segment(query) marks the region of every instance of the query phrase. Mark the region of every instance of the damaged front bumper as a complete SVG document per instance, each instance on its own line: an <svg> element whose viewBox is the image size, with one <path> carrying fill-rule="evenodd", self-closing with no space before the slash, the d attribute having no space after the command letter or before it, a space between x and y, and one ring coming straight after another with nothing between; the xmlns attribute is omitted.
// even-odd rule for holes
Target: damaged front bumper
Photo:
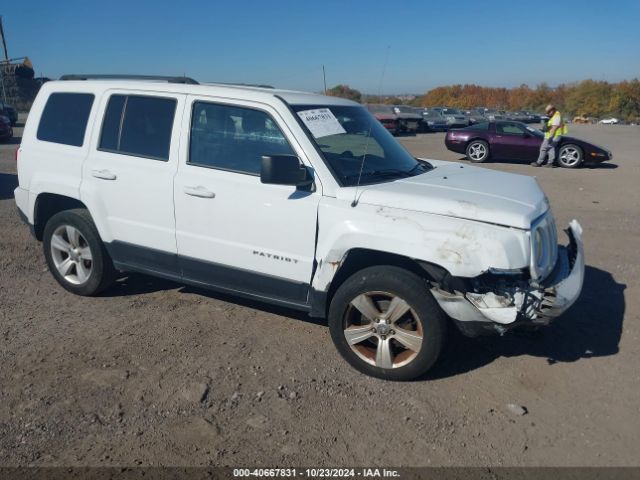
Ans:
<svg viewBox="0 0 640 480"><path fill-rule="evenodd" d="M585 267L581 225L574 219L566 231L569 238L569 245L559 247L556 265L550 275L540 283L530 281L524 286L516 287L506 294L502 292L487 292L483 293L467 292L448 292L436 287L431 290L442 309L454 320L463 333L473 336L488 332L503 333L515 327L523 325L545 325L568 309L579 297L583 284Z"/></svg>

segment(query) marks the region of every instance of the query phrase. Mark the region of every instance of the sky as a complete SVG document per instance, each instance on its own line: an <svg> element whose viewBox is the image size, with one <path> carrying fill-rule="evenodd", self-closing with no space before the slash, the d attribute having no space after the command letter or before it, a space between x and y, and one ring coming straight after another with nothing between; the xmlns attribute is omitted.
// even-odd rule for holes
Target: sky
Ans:
<svg viewBox="0 0 640 480"><path fill-rule="evenodd" d="M640 77L640 0L579 1L569 0L402 1L352 0L243 1L189 0L166 2L141 0L78 1L74 0L13 0L0 3L10 57L29 56L37 73L53 79L67 73L185 74L203 82L230 82L268 84L278 87L322 92L324 64L327 87L345 83L367 94L421 93L440 85L473 83L488 86L536 85L546 81L550 86L590 78L612 82Z"/></svg>

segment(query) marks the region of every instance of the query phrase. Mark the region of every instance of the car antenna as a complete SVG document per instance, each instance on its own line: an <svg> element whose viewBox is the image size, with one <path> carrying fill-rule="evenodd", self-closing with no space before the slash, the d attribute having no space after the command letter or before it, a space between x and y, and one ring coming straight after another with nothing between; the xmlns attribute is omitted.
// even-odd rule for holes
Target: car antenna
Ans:
<svg viewBox="0 0 640 480"><path fill-rule="evenodd" d="M358 203L358 198L357 196L362 174L366 156L368 152L368 148L370 141L370 137L373 124L373 121L377 121L370 115L372 120L369 124L369 129L362 159L358 179L354 193L354 197L350 207L356 207ZM378 93L378 97L382 97L381 96L382 87L388 61L389 56L390 46L387 46L385 57L379 83Z"/></svg>

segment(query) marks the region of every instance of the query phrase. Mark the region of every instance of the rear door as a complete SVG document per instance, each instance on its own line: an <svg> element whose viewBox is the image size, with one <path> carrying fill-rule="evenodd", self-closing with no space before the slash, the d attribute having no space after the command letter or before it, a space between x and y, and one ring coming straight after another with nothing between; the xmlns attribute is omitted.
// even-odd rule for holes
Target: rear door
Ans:
<svg viewBox="0 0 640 480"><path fill-rule="evenodd" d="M83 166L82 199L91 209L108 248L116 263L140 270L147 270L177 278L180 274L176 256L175 223L173 208L173 178L177 169L179 128L186 96L177 94L130 91L110 91L103 97L100 124L94 131L93 148Z"/></svg>
<svg viewBox="0 0 640 480"><path fill-rule="evenodd" d="M191 118L183 124L181 156L174 187L177 243L180 261L185 279L220 289L237 292L286 304L306 305L314 262L317 210L321 195L319 184L316 190L301 190L288 186L261 184L260 175L261 155L293 154L309 165L304 153L278 112L268 105L240 100L229 102L193 96L188 99L188 111Z"/></svg>

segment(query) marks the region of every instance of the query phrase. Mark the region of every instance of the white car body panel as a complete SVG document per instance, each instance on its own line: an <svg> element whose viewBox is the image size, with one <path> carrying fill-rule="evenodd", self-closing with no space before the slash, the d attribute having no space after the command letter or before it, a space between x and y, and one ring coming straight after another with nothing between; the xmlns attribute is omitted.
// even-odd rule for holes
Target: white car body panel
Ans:
<svg viewBox="0 0 640 480"><path fill-rule="evenodd" d="M184 121L182 127L181 158L174 185L174 194L176 225L175 233L179 255L279 277L298 282L310 282L313 267L317 210L321 195L321 186L314 192L296 192L295 187L262 184L258 176L195 165L187 163L190 121ZM273 108L263 103L214 99L204 96L191 96L186 111L188 116L193 101L205 101L262 110L274 119L296 153L305 164L310 165L304 151L297 142L278 112ZM184 189L196 187L206 190L216 195L210 199L186 194Z"/></svg>
<svg viewBox="0 0 640 480"><path fill-rule="evenodd" d="M207 274L207 265L218 266L218 278L224 280L226 268L239 272L237 279L248 273L266 282L274 279L275 290L288 281L300 299L298 306L314 308L301 297L316 292L327 293L338 271L354 250L369 250L437 266L453 278L469 280L484 275L521 274L525 279L508 291L446 291L434 283L430 287L436 300L451 317L462 322L482 322L501 327L515 322L522 315L541 324L564 311L578 298L585 269L580 225L574 221L569 230L571 245L558 253L555 226L546 197L534 178L430 159L434 169L420 175L356 187L344 187L335 179L313 140L299 122L290 105L354 106L358 104L334 97L272 89L218 85L194 85L118 80L49 82L42 86L26 124L18 162L19 187L15 190L16 203L30 224L34 225L36 200L41 193L53 193L85 203L105 244L119 242L165 254L174 260L173 278L184 277L184 259L202 262L201 271ZM314 177L314 188L308 191L291 186L262 184L258 176L188 164L191 106L196 99L264 110L276 122L300 160ZM109 94L124 93L176 98L177 103L168 162L97 150L103 117ZM95 94L82 148L37 141L36 130L45 103L52 92L87 92ZM546 247L544 268L534 268L534 233ZM185 195L186 188L212 194L201 196ZM537 305L525 304L533 297Z"/></svg>
<svg viewBox="0 0 640 480"><path fill-rule="evenodd" d="M492 268L506 269L515 268L527 268L529 264L529 238L526 231L448 216L359 203L355 208L350 205L356 188L344 189L345 198L333 199L324 197L320 205L317 256L319 264L313 287L321 291L327 287L341 261L349 250L356 248L392 253L413 259L433 263L446 269L453 275L464 277L474 277Z"/></svg>
<svg viewBox="0 0 640 480"><path fill-rule="evenodd" d="M97 114L97 99L101 96L102 89L92 84L83 89L81 93L90 93L96 96L89 117L83 145L78 147L37 140L38 121L43 111L49 95L53 89L45 84L41 89L42 93L37 96L32 106L23 131L23 137L18 154L19 159L29 158L29 162L19 161L17 166L20 188L28 190L28 202L22 211L32 223L34 219L33 214L37 198L42 193L51 193L78 199L82 173L82 165L89 152L88 138L91 134L91 129ZM56 93L72 92L77 91L68 85L63 84L54 89Z"/></svg>
<svg viewBox="0 0 640 480"><path fill-rule="evenodd" d="M179 135L186 96L166 93L161 94L133 89L113 89L105 91L99 102L100 111L104 111L111 95L115 94L147 96L152 95L177 100L172 139L168 161L163 161L98 150L101 131L101 120L96 122L90 142L91 153L83 164L80 199L99 220L96 224L103 240L107 242L118 241L171 253L176 253L175 220L172 194L173 182L178 163ZM114 181L96 177L101 171L115 176Z"/></svg>
<svg viewBox="0 0 640 480"><path fill-rule="evenodd" d="M467 219L524 229L528 229L534 220L544 214L548 207L546 197L533 177L494 171L482 168L463 165L459 163L429 160L436 168L430 172L404 179L360 187L357 200L362 203L406 210ZM342 189L339 199L352 193L350 189Z"/></svg>

